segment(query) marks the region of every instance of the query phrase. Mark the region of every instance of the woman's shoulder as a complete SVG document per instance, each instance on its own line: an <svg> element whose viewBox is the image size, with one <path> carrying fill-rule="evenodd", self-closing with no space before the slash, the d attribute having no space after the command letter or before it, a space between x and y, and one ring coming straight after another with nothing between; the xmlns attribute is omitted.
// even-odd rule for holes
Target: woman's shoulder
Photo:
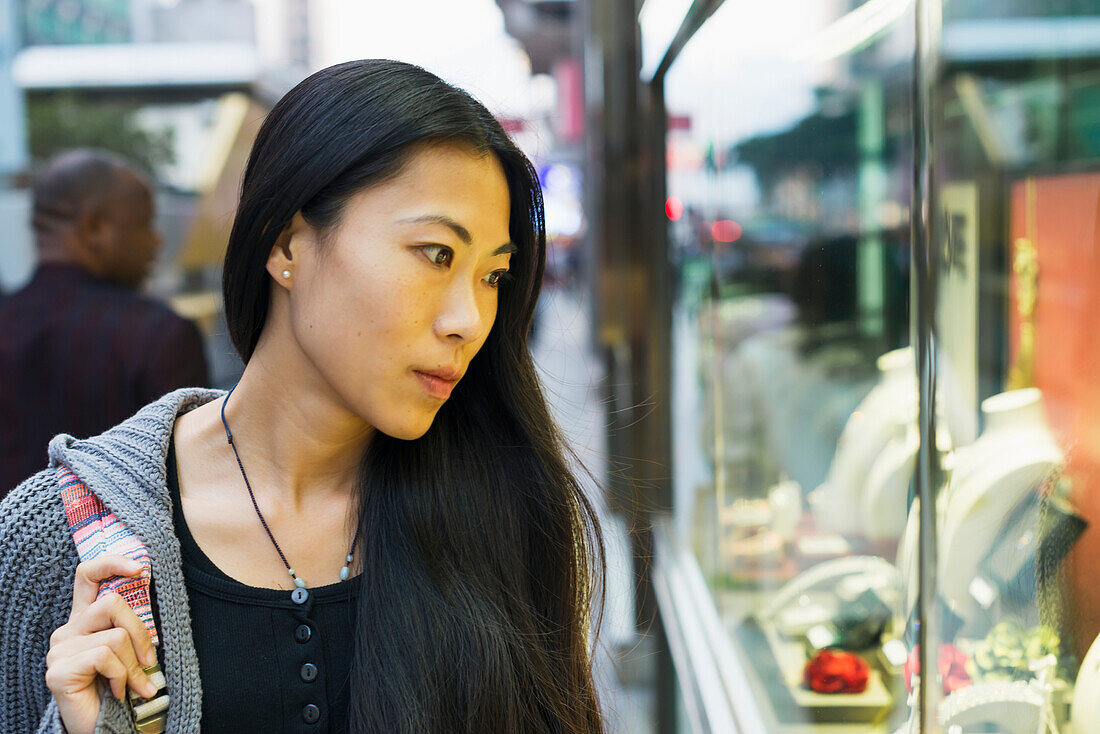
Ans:
<svg viewBox="0 0 1100 734"><path fill-rule="evenodd" d="M13 489L0 504L0 587L4 601L0 613L0 665L10 668L29 665L35 676L51 632L65 622L71 604L73 579L79 559L70 532L54 470L47 469L32 476Z"/></svg>
<svg viewBox="0 0 1100 734"><path fill-rule="evenodd" d="M89 452L109 457L117 451L124 455L131 454L134 447L150 449L165 448L177 416L224 395L226 391L197 387L185 387L169 392L140 408L135 414L95 436L80 439L65 433L58 434L50 441L49 454L51 465L65 463L66 455L71 452ZM120 456L123 460L128 457Z"/></svg>
<svg viewBox="0 0 1100 734"><path fill-rule="evenodd" d="M6 732L61 731L54 708L53 718L43 716L51 699L45 684L45 659L51 634L66 621L71 607L73 579L78 558L68 527L54 469L46 469L23 481L0 502L0 590L3 594L3 603L0 607L0 666L9 673L0 692L0 729Z"/></svg>
<svg viewBox="0 0 1100 734"><path fill-rule="evenodd" d="M27 570L29 565L40 566L43 571L50 567L64 566L76 551L70 535L55 469L45 469L28 478L11 491L0 503L0 584L7 584L6 574L13 563Z"/></svg>
<svg viewBox="0 0 1100 734"><path fill-rule="evenodd" d="M48 525L58 523L65 524L64 507L58 487L56 469L46 468L23 481L8 493L0 504L0 546L5 545L10 535L32 532L44 523Z"/></svg>
<svg viewBox="0 0 1100 734"><path fill-rule="evenodd" d="M165 459L175 423L179 415L222 396L224 391L201 388L182 388L168 393L143 407L131 417L98 435L79 439L68 434L59 434L50 441L48 451L50 467L64 467L72 471L112 512L126 514L128 507L139 513L149 510L147 503L150 499L165 500Z"/></svg>

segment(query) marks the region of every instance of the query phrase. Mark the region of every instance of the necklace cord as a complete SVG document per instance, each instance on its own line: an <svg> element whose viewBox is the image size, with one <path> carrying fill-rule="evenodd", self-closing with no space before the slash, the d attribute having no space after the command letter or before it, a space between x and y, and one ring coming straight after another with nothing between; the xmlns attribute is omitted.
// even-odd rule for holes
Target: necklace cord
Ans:
<svg viewBox="0 0 1100 734"><path fill-rule="evenodd" d="M225 413L228 400L239 383L236 383L229 391L223 400L221 408L221 419L226 432L227 442L233 451L254 508L266 533L274 546L288 572L295 580L297 586L305 588L304 583L299 580L274 537L259 507L232 435ZM344 580L346 576L344 572L352 560L358 537L358 531L353 536L352 544L347 555L347 561L341 571L341 579Z"/></svg>

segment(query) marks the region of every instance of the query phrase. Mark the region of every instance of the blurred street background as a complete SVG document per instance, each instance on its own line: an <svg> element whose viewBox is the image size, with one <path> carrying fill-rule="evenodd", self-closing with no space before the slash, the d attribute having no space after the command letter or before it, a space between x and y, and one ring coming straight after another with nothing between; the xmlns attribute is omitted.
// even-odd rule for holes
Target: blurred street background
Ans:
<svg viewBox="0 0 1100 734"><path fill-rule="evenodd" d="M581 3L514 0L416 0L400 3L347 0L0 0L0 222L0 294L17 292L34 275L35 251L30 222L30 176L53 155L76 146L103 149L125 156L150 174L155 188L156 228L164 238L145 292L168 301L176 312L200 325L213 386L229 387L242 370L227 337L220 302L220 264L249 147L267 110L298 81L319 68L350 59L384 56L419 64L477 96L493 111L538 169L545 196L551 254L533 349L560 424L592 477L586 483L605 520L610 566L604 622L596 653L598 674L612 732L649 732L652 675L634 627L632 552L624 523L608 512L602 489L608 466L601 360L594 347L590 279L585 262L591 249L584 215L585 103L582 62L584 33ZM629 670L624 679L617 665L625 659Z"/></svg>
<svg viewBox="0 0 1100 734"><path fill-rule="evenodd" d="M562 281L575 277L579 263L570 249L583 230L581 187L583 95L573 41L573 2L545 3L555 9L547 14L537 4L484 0L393 3L332 0L3 0L0 4L0 215L7 231L0 245L0 290L12 293L30 279L35 262L29 219L29 174L52 155L72 147L96 147L124 155L154 175L158 226L164 240L148 290L169 299L180 314L197 321L209 337L212 380L217 387L233 383L239 366L219 337L218 268L235 207L239 180L251 141L267 109L297 82L319 68L354 58L383 57L415 62L473 93L495 112L526 153L538 164L547 199L547 220ZM510 16L522 32L511 36L505 20ZM530 49L516 38L530 35Z"/></svg>

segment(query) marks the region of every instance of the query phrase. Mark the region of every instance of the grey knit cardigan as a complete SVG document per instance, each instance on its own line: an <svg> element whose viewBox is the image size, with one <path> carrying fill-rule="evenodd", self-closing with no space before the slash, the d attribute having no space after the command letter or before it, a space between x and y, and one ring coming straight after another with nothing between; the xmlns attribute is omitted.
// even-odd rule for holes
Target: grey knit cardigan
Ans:
<svg viewBox="0 0 1100 734"><path fill-rule="evenodd" d="M174 532L165 463L176 416L225 394L219 391L188 388L175 391L144 407L133 417L97 437L81 441L63 433L49 442L49 468L20 483L0 504L0 590L3 596L0 612L0 666L4 680L0 692L0 733L65 734L57 709L45 682L45 660L52 632L69 620L77 555L64 512L55 470L60 463L69 467L147 546L151 559L155 593L159 609L161 643L159 653L171 699L166 730L168 734L192 734L199 731L201 708L200 680L181 561L180 545ZM132 734L136 732L128 707L106 693L95 730L99 733Z"/></svg>

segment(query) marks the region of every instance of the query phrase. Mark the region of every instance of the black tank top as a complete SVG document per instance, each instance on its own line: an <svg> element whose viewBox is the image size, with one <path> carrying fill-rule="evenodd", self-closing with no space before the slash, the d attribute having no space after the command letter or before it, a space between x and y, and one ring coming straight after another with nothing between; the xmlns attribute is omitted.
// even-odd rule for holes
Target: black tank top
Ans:
<svg viewBox="0 0 1100 734"><path fill-rule="evenodd" d="M190 607L193 639L198 658L202 691L202 734L238 734L242 732L263 732L267 734L308 734L327 732L343 734L347 731L350 671L354 639L355 598L358 590L358 578L309 590L309 598L302 606L292 602L289 591L251 587L234 580L215 566L193 539L182 511L173 443L169 448L166 468L176 534L181 544L183 570Z"/></svg>

